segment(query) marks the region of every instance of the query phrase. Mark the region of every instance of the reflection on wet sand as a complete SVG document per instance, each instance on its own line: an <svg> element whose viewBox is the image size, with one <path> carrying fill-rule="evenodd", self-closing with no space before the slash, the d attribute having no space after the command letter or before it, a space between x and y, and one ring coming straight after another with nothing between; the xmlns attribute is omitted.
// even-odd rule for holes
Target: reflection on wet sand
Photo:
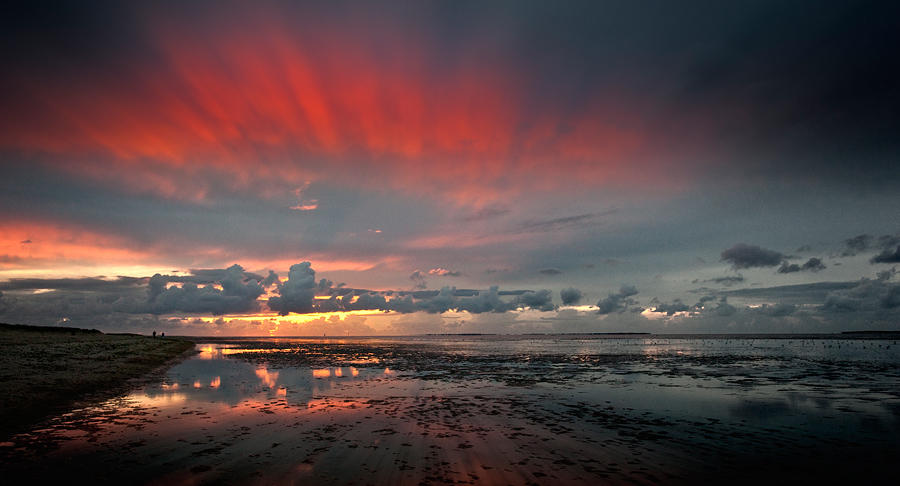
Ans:
<svg viewBox="0 0 900 486"><path fill-rule="evenodd" d="M2 472L6 477L48 478L61 473L112 484L540 484L685 484L735 482L735 478L779 484L802 480L830 484L848 481L877 483L900 455L900 355L890 341L742 339L588 339L533 337L516 339L300 340L210 342L200 346L201 354L171 369L164 382L62 417L0 449Z"/></svg>

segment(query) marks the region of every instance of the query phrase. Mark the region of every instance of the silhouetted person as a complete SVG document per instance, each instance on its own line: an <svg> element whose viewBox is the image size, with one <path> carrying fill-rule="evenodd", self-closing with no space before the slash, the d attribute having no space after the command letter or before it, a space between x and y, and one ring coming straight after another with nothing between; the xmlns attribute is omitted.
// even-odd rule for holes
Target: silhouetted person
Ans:
<svg viewBox="0 0 900 486"><path fill-rule="evenodd" d="M155 332L157 331L153 331L152 336L154 338L155 338L157 333Z"/></svg>

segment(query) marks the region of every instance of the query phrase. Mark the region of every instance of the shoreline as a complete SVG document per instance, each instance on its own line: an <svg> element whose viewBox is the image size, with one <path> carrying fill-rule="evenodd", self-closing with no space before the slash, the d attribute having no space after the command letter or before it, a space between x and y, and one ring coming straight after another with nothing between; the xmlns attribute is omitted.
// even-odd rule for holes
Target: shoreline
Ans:
<svg viewBox="0 0 900 486"><path fill-rule="evenodd" d="M133 334L105 334L98 331L73 328L50 328L0 324L0 380L4 387L0 397L0 442L39 424L50 416L77 408L83 402L96 400L119 392L130 383L161 369L166 369L193 350L194 342L180 338L155 338Z"/></svg>

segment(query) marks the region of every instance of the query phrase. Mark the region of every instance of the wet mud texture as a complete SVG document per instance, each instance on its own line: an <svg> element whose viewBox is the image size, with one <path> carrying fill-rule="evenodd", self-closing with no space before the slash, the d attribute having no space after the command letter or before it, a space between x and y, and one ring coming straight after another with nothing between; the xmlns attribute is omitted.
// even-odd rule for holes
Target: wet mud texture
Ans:
<svg viewBox="0 0 900 486"><path fill-rule="evenodd" d="M603 352L559 352L545 342L533 350L472 348L454 343L342 342L241 342L221 363L239 371L243 365L251 372L218 375L217 387L239 389L238 399L214 401L200 394L208 381L197 381L173 369L164 388L142 395L128 395L61 417L57 423L21 436L0 448L0 476L44 481L62 474L104 484L175 484L430 485L456 484L525 485L584 484L895 484L893 471L900 455L899 371L893 359L839 359L827 354L735 351L735 347L699 352L697 342L670 348L614 346ZM289 381L292 372L309 380ZM818 350L833 343L811 343Z"/></svg>

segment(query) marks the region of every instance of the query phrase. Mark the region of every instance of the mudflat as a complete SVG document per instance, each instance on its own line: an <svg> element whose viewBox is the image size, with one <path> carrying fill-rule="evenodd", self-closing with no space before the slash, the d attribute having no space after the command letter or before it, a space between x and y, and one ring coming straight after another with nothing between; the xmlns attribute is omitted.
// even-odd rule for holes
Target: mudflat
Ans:
<svg viewBox="0 0 900 486"><path fill-rule="evenodd" d="M120 389L130 381L144 376L194 348L194 343L185 340L156 338L129 334L103 334L98 331L69 328L54 328L0 324L0 424L0 438L5 438L28 428L43 418L76 406L81 401L103 397Z"/></svg>
<svg viewBox="0 0 900 486"><path fill-rule="evenodd" d="M12 484L50 484L60 477L76 477L92 484L137 485L367 485L414 486L450 484L547 485L594 484L786 484L896 484L893 471L900 455L900 345L892 339L781 337L650 336L612 337L567 335L563 336L431 336L376 338L194 338L199 352L146 381L144 386L63 414L0 443L0 477Z"/></svg>

